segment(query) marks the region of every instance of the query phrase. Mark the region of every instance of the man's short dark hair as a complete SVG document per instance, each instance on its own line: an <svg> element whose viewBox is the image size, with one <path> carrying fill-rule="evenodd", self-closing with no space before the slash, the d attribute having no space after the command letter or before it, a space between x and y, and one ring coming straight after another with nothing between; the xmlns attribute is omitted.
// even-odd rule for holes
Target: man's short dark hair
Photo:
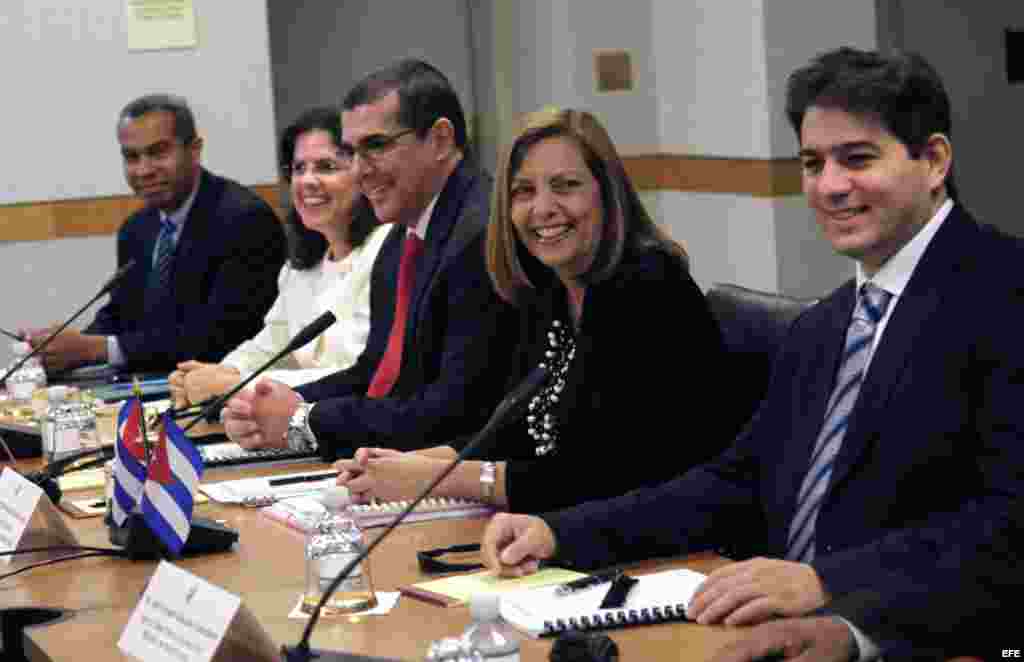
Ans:
<svg viewBox="0 0 1024 662"><path fill-rule="evenodd" d="M430 64L418 59L404 59L370 74L357 83L344 97L341 107L346 111L375 102L396 90L399 98L398 121L402 127L415 129L418 137L423 138L438 119L447 118L454 128L456 146L465 152L468 147L466 121L458 96L446 76Z"/></svg>
<svg viewBox="0 0 1024 662"><path fill-rule="evenodd" d="M168 94L153 94L137 98L125 106L120 113L118 119L118 126L127 121L137 119L149 113L156 112L168 112L173 115L175 137L185 145L191 144L197 138L196 124L193 114L186 100L180 96Z"/></svg>
<svg viewBox="0 0 1024 662"><path fill-rule="evenodd" d="M805 113L811 106L836 109L858 116L875 118L890 133L906 146L912 158L919 158L931 135L941 133L951 140L951 114L949 97L937 71L919 54L907 52L883 53L844 47L819 54L807 65L793 72L787 81L786 112L793 129L799 137ZM952 198L956 198L951 170L946 180L947 194Z"/></svg>

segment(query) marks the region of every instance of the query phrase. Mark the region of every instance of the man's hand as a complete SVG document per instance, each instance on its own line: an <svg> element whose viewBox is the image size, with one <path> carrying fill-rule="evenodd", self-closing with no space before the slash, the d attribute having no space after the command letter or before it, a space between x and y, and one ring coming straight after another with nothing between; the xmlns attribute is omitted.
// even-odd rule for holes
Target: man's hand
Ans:
<svg viewBox="0 0 1024 662"><path fill-rule="evenodd" d="M252 390L246 389L236 395L229 401L222 414L226 435L245 449L264 448L287 448L285 436L290 419L300 403L300 397L288 386L270 379L261 379Z"/></svg>
<svg viewBox="0 0 1024 662"><path fill-rule="evenodd" d="M854 654L854 640L851 631L842 621L829 617L789 618L762 624L749 629L742 639L726 647L717 658L721 662L745 662L778 657L799 662L847 662Z"/></svg>
<svg viewBox="0 0 1024 662"><path fill-rule="evenodd" d="M556 540L553 532L546 522L535 516L499 513L492 518L484 533L481 545L481 551L485 564L502 576L518 577L534 573L538 570L540 561L549 558L554 555L556 548Z"/></svg>
<svg viewBox="0 0 1024 662"><path fill-rule="evenodd" d="M807 564L773 559L757 558L721 567L710 574L691 599L686 616L702 624L751 625L782 616L803 616L824 605L829 598L819 577L813 567Z"/></svg>
<svg viewBox="0 0 1024 662"><path fill-rule="evenodd" d="M48 372L57 372L89 363L99 363L107 360L107 345L106 336L86 334L74 329L66 329L57 335L39 355ZM55 325L48 328L27 330L26 339L34 350L58 327Z"/></svg>
<svg viewBox="0 0 1024 662"><path fill-rule="evenodd" d="M445 464L427 457L408 454L392 449L363 447L357 450L353 458L340 460L333 465L339 472L337 484L348 488L354 500L360 503L367 503L374 499L392 501L415 498L436 474L444 468Z"/></svg>

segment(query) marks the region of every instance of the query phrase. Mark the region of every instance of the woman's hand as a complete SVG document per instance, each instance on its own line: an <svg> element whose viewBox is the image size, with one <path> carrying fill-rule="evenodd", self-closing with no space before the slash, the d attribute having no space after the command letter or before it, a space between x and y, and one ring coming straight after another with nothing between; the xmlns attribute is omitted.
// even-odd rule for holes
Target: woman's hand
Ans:
<svg viewBox="0 0 1024 662"><path fill-rule="evenodd" d="M366 503L374 499L385 501L405 500L414 498L447 466L448 462L415 453L404 453L393 449L375 448L359 448L352 459L339 460L334 466L339 471L338 484L348 487L354 502Z"/></svg>
<svg viewBox="0 0 1024 662"><path fill-rule="evenodd" d="M193 404L201 403L224 393L239 383L241 376L238 370L232 367L195 361L188 361L178 364L178 368L169 379L171 383L172 397L176 396L173 383L176 375L181 375L180 379L187 402Z"/></svg>

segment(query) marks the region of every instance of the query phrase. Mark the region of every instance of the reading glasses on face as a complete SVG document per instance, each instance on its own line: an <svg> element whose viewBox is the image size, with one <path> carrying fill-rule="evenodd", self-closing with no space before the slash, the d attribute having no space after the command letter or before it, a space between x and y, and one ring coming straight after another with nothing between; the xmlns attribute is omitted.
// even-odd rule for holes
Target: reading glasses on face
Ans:
<svg viewBox="0 0 1024 662"><path fill-rule="evenodd" d="M406 128L390 134L377 134L366 137L356 145L346 144L342 146L339 152L339 162L346 167L351 167L354 163L357 155L367 162L375 162L383 157L395 144L399 139L408 134L412 133L417 129L411 128Z"/></svg>

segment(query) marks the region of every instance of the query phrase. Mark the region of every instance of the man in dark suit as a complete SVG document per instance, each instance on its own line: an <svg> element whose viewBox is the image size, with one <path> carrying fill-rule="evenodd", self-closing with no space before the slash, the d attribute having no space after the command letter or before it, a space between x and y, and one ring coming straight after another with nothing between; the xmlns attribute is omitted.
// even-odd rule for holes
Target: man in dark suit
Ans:
<svg viewBox="0 0 1024 662"><path fill-rule="evenodd" d="M1018 527L1024 465L1024 351L1020 340L1024 335L1024 250L1018 241L978 224L952 197L949 100L936 73L922 58L841 49L821 55L789 79L787 112L800 141L804 189L822 232L837 251L857 261L857 276L797 319L775 364L770 389L757 414L724 455L664 485L537 518L499 515L484 536L488 563L511 575L531 571L538 560L553 557L587 568L658 555L714 549L745 559L713 572L690 602L688 616L703 624L756 625L725 659L755 659L771 653L803 660L948 656L998 644L999 639L963 641L979 625L994 627L1007 591L1018 581L1012 538Z"/></svg>
<svg viewBox="0 0 1024 662"><path fill-rule="evenodd" d="M117 236L118 265L134 260L133 268L123 277L85 331L65 330L42 352L47 370L59 370L86 363L108 362L117 367L155 371L172 371L177 362L193 357L216 362L239 343L257 333L277 293L277 276L284 259L284 234L274 213L263 200L236 182L212 174L199 165L204 140L197 133L193 114L184 99L168 95L149 95L129 103L119 115L117 130L127 181L145 206L126 220ZM37 345L50 330L29 331L30 342Z"/></svg>
<svg viewBox="0 0 1024 662"><path fill-rule="evenodd" d="M245 447L317 448L326 459L349 454L359 446L377 445L406 450L447 443L480 427L497 401L506 375L503 349L513 341L504 337L511 325L500 321L510 311L496 296L485 269L482 237L488 218L490 183L469 161L465 118L458 98L445 76L423 61L404 60L366 77L345 96L342 117L342 163L355 169L358 182L380 221L396 223L376 259L371 282L371 326L366 348L353 367L294 390L267 379L232 400L223 415L229 436Z"/></svg>

